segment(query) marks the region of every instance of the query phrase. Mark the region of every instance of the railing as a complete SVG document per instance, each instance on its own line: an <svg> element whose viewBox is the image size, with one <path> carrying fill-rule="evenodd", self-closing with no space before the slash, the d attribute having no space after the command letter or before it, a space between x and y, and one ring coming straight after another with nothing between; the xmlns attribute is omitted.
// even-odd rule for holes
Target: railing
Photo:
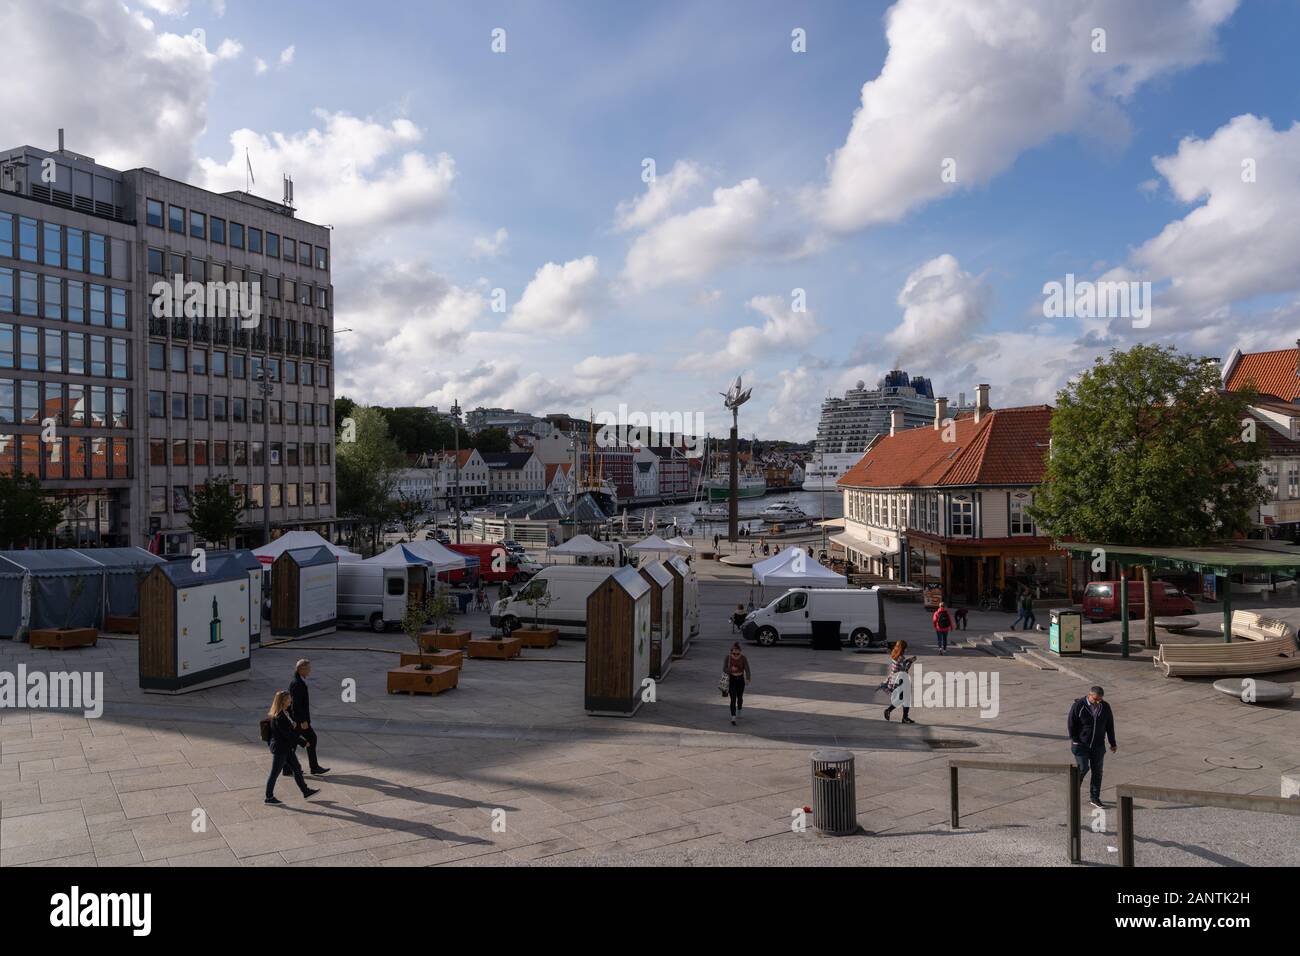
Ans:
<svg viewBox="0 0 1300 956"><path fill-rule="evenodd" d="M228 345L230 342L230 330L226 328L216 328L213 333L212 340L214 344L223 345Z"/></svg>
<svg viewBox="0 0 1300 956"><path fill-rule="evenodd" d="M257 350L265 350L267 343L267 337L265 334L255 333L252 337L252 347Z"/></svg>
<svg viewBox="0 0 1300 956"><path fill-rule="evenodd" d="M192 334L195 341L208 342L210 335L210 327L202 323L194 323L192 330Z"/></svg>
<svg viewBox="0 0 1300 956"><path fill-rule="evenodd" d="M286 340L285 349L288 353L296 355L301 354L301 343L296 339L291 338Z"/></svg>
<svg viewBox="0 0 1300 956"><path fill-rule="evenodd" d="M234 333L234 346L242 348L248 348L250 341L250 333L241 330Z"/></svg>
<svg viewBox="0 0 1300 956"><path fill-rule="evenodd" d="M189 338L189 321L184 318L172 318L171 331L173 337L187 339Z"/></svg>
<svg viewBox="0 0 1300 956"><path fill-rule="evenodd" d="M1119 806L1118 835L1121 867L1133 867L1135 863L1133 800L1137 799L1255 812L1268 812L1300 817L1300 799L1207 791L1129 784L1121 784L1116 789Z"/></svg>
<svg viewBox="0 0 1300 956"><path fill-rule="evenodd" d="M283 337L277 336L272 336L270 339L270 345L272 350L279 352L283 352L284 348L284 341Z"/></svg>
<svg viewBox="0 0 1300 956"><path fill-rule="evenodd" d="M312 342L304 342L302 346L302 353L304 356L315 357L317 353L316 343Z"/></svg>
<svg viewBox="0 0 1300 956"><path fill-rule="evenodd" d="M1078 767L1075 763L1023 762L961 758L950 760L950 827L959 829L959 768L989 770L1032 774L1061 773L1067 776L1067 855L1070 863L1081 863L1081 819L1080 776Z"/></svg>
<svg viewBox="0 0 1300 956"><path fill-rule="evenodd" d="M148 330L150 335L166 337L168 329L168 319L150 316L148 320Z"/></svg>
<svg viewBox="0 0 1300 956"><path fill-rule="evenodd" d="M332 350L332 346L330 344L322 343L319 347L319 357L324 358L330 358Z"/></svg>

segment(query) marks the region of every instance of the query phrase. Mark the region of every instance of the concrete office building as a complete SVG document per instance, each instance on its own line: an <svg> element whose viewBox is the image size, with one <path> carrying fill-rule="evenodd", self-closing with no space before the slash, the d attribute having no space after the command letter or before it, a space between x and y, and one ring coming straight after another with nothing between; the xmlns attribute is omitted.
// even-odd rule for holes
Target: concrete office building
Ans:
<svg viewBox="0 0 1300 956"><path fill-rule="evenodd" d="M159 531L168 551L190 548L188 512L193 491L210 477L230 475L249 499L237 543L261 544L264 505L269 503L272 529L310 527L330 535L335 521L332 336L329 229L297 219L291 206L241 192L215 193L167 178L152 169L113 170L61 147L54 153L24 145L0 152L0 470L32 473L66 508L61 540L143 546ZM204 284L201 297L154 310L154 286L190 282ZM244 292L260 286L258 310L243 322L235 300L223 301L208 283L233 283ZM265 367L273 390L265 403L255 380ZM43 443L41 422L57 422L56 440ZM270 460L269 488L263 478L264 455Z"/></svg>

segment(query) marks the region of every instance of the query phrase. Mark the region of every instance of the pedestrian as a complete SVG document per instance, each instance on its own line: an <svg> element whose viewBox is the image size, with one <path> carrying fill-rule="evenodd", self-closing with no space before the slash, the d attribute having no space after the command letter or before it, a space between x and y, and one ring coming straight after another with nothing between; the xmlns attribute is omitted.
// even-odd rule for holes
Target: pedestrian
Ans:
<svg viewBox="0 0 1300 956"><path fill-rule="evenodd" d="M296 662L294 675L289 686L292 703L293 717L301 736L305 739L309 770L311 774L319 776L328 772L329 768L320 766L317 753L317 736L311 724L308 684L306 680L311 674L311 662L304 658Z"/></svg>
<svg viewBox="0 0 1300 956"><path fill-rule="evenodd" d="M272 704L264 721L263 736L267 741L273 757L271 771L266 783L264 803L277 806L283 802L274 796L274 788L283 770L288 767L305 799L317 794L319 790L308 787L303 776L302 769L295 752L298 745L305 742L293 721L291 693L280 689L274 695Z"/></svg>
<svg viewBox="0 0 1300 956"><path fill-rule="evenodd" d="M1033 592L1026 587L1023 598L1023 612L1025 616L1025 630L1029 630L1037 628L1033 607Z"/></svg>
<svg viewBox="0 0 1300 956"><path fill-rule="evenodd" d="M476 610L487 610L487 601L485 587L481 582L476 592Z"/></svg>
<svg viewBox="0 0 1300 956"><path fill-rule="evenodd" d="M964 607L955 609L954 614L956 629L965 630L967 623L968 609Z"/></svg>
<svg viewBox="0 0 1300 956"><path fill-rule="evenodd" d="M498 592L498 600L505 600L511 597L511 590L509 584L502 580Z"/></svg>
<svg viewBox="0 0 1300 956"><path fill-rule="evenodd" d="M732 629L733 633L737 632L743 624L747 614L742 603L738 603L736 608L732 615Z"/></svg>
<svg viewBox="0 0 1300 956"><path fill-rule="evenodd" d="M723 674L728 680L728 693L730 704L731 724L735 725L743 707L743 696L746 684L752 679L749 663L742 651L739 642L733 642L729 655L724 659Z"/></svg>
<svg viewBox="0 0 1300 956"><path fill-rule="evenodd" d="M1032 599L1027 588L1022 588L1016 605L1018 613L1017 617L1010 626L1010 629L1014 630L1017 624L1023 620L1025 624L1024 630L1030 630L1034 619L1032 607Z"/></svg>
<svg viewBox="0 0 1300 956"><path fill-rule="evenodd" d="M1117 751L1113 711L1104 699L1103 687L1093 685L1085 696L1073 701L1067 716L1067 728L1071 744L1071 749L1080 773L1080 781L1091 772L1090 783L1091 806L1104 810L1105 804L1100 800L1105 752L1107 741L1113 754Z"/></svg>
<svg viewBox="0 0 1300 956"><path fill-rule="evenodd" d="M952 616L941 598L937 609L933 616L933 624L935 631L940 656L946 655L948 636L953 627Z"/></svg>
<svg viewBox="0 0 1300 956"><path fill-rule="evenodd" d="M756 557L756 549L755 545L751 541L750 548L750 557L752 558Z"/></svg>
<svg viewBox="0 0 1300 956"><path fill-rule="evenodd" d="M716 532L713 537L713 547L716 553L719 546L720 539L720 535Z"/></svg>
<svg viewBox="0 0 1300 956"><path fill-rule="evenodd" d="M905 657L907 645L906 641L898 640L891 649L889 670L885 680L879 687L889 693L891 702L884 712L884 717L888 722L896 705L894 695L897 690L908 679L906 676L917 657ZM916 723L910 717L910 687L901 697L903 713L902 723L907 724Z"/></svg>

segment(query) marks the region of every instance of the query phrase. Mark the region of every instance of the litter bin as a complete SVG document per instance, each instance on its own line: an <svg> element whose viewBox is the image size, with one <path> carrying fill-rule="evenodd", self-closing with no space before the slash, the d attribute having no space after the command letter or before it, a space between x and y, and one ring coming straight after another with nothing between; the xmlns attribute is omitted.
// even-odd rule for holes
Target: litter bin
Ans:
<svg viewBox="0 0 1300 956"><path fill-rule="evenodd" d="M812 634L812 645L814 650L841 650L840 627L840 621L819 621L815 620L811 622Z"/></svg>
<svg viewBox="0 0 1300 956"><path fill-rule="evenodd" d="M823 833L836 836L854 834L858 828L856 809L855 776L855 757L848 750L823 750L812 753L811 765L813 820L814 827Z"/></svg>
<svg viewBox="0 0 1300 956"><path fill-rule="evenodd" d="M1052 608L1050 612L1049 651L1057 656L1078 655L1082 654L1082 615L1080 611L1066 608Z"/></svg>

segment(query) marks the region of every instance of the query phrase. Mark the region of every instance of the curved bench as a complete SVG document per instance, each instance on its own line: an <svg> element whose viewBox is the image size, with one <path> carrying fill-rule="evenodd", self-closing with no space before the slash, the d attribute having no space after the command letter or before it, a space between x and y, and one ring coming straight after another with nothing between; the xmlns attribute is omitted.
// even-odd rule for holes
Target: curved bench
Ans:
<svg viewBox="0 0 1300 956"><path fill-rule="evenodd" d="M1239 611L1233 613L1232 626L1233 636L1243 638L1241 643L1201 644L1162 644L1153 659L1154 666L1168 677L1205 676L1232 676L1284 671L1300 668L1295 630L1288 624L1252 611Z"/></svg>
<svg viewBox="0 0 1300 956"><path fill-rule="evenodd" d="M1232 636L1246 640L1263 642L1296 637L1296 632L1290 625L1278 619L1268 617L1256 611L1234 611L1232 619ZM1222 633L1223 627L1221 623L1218 630Z"/></svg>

